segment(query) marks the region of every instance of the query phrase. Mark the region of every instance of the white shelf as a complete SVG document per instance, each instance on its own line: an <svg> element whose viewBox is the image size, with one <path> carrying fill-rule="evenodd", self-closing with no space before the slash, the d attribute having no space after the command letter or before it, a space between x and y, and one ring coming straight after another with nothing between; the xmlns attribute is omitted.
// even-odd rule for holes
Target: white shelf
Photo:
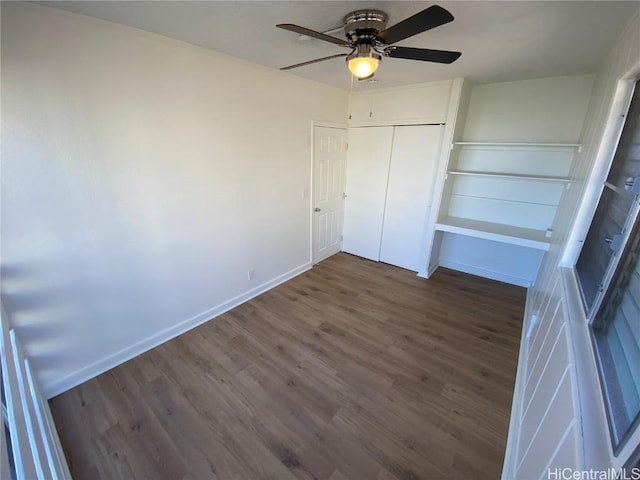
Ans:
<svg viewBox="0 0 640 480"><path fill-rule="evenodd" d="M547 251L550 245L549 239L545 237L545 232L537 230L492 223L463 218L449 217L447 216L440 219L435 227L436 230L490 240Z"/></svg>
<svg viewBox="0 0 640 480"><path fill-rule="evenodd" d="M566 183L572 182L569 178L565 177L545 176L537 175L515 174L492 172L456 171L449 171L448 174L454 175L473 176L514 179L531 180Z"/></svg>
<svg viewBox="0 0 640 480"><path fill-rule="evenodd" d="M459 142L454 142L451 146L469 146L502 147L528 147L546 149L563 148L561 149L569 148L581 150L582 144L566 143L546 143L524 142L469 142L461 141Z"/></svg>

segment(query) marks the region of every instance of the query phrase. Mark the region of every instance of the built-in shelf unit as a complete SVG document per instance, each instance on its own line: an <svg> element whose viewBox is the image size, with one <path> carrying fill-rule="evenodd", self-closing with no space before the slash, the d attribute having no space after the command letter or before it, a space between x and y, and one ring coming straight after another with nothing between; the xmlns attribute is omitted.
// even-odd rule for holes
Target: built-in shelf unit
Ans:
<svg viewBox="0 0 640 480"><path fill-rule="evenodd" d="M479 238L528 247L546 251L549 247L549 243L544 233L537 230L469 219L463 218L451 217L447 216L440 219L436 225L436 231L449 232Z"/></svg>
<svg viewBox="0 0 640 480"><path fill-rule="evenodd" d="M430 266L447 263L439 258L443 239L448 235L459 235L523 248L522 257L533 258L535 264L544 252L548 250L553 236L552 226L563 190L572 186L569 174L574 153L581 148L579 144L565 143L499 142L476 142L461 141L452 143L434 231L435 238L430 255ZM519 257L518 250L511 249L512 255ZM532 265L530 271L534 274L538 266ZM540 254L534 254L529 249L537 250ZM484 249L488 242L482 242ZM493 252L501 251L496 247Z"/></svg>
<svg viewBox="0 0 640 480"><path fill-rule="evenodd" d="M455 142L452 146L446 184L436 229L544 250L548 249L548 238L553 234L550 230L562 190L570 185L569 171L574 152L580 148L580 144Z"/></svg>

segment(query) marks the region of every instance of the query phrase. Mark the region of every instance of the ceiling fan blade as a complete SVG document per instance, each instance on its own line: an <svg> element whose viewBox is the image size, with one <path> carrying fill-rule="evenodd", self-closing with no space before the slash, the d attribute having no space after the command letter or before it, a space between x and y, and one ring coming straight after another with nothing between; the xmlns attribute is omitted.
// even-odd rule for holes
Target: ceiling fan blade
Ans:
<svg viewBox="0 0 640 480"><path fill-rule="evenodd" d="M432 62L447 64L453 63L456 60L461 56L461 52L438 50L416 48L404 47L390 47L385 50L385 54L390 57Z"/></svg>
<svg viewBox="0 0 640 480"><path fill-rule="evenodd" d="M352 45L347 41L309 29L297 25L291 24L279 24L275 26L279 28L318 39L335 44L341 46L349 47Z"/></svg>
<svg viewBox="0 0 640 480"><path fill-rule="evenodd" d="M383 43L389 45L428 30L450 22L454 20L453 15L445 9L437 5L434 5L388 28L377 35L377 39Z"/></svg>
<svg viewBox="0 0 640 480"><path fill-rule="evenodd" d="M345 53L343 54L338 54L320 58L300 63L280 68L280 70L288 70L316 63L335 58L348 56L346 55L349 55Z"/></svg>

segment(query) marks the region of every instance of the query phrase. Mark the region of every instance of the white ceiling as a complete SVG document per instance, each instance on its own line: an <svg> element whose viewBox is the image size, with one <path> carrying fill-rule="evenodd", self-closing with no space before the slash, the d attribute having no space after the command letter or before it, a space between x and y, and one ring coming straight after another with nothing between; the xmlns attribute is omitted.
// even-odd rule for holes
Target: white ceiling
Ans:
<svg viewBox="0 0 640 480"><path fill-rule="evenodd" d="M405 46L462 51L462 58L450 65L385 58L376 74L377 83L355 82L354 89L395 86L463 76L477 83L508 81L531 78L595 72L598 65L638 6L640 1L477 1L436 1L456 17L453 22L410 38L397 44ZM313 39L302 40L296 34L275 28L276 23L294 23L320 32L340 27L342 17L351 11L364 8L380 9L388 14L392 25L429 6L435 2L378 1L212 1L57 1L40 3L150 31L274 68L347 51L341 47ZM342 57L289 71L290 73L345 89L351 88L350 76Z"/></svg>

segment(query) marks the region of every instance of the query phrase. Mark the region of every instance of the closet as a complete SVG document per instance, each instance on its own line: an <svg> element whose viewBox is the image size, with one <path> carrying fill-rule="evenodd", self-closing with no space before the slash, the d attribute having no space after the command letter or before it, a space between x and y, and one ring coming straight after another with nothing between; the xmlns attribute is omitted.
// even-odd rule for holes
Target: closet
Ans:
<svg viewBox="0 0 640 480"><path fill-rule="evenodd" d="M430 242L433 237L432 204L437 179L444 174L442 168L448 157L448 150L442 145L449 145L453 137L461 99L468 91L468 85L462 78L452 80L424 83L415 85L359 91L350 95L345 207L342 250L371 260L384 262L417 272L425 277Z"/></svg>
<svg viewBox="0 0 640 480"><path fill-rule="evenodd" d="M431 204L435 171L438 162L444 129L444 125L410 125L350 128L348 134L349 148L347 158L345 218L344 225L343 251L376 261L380 261L418 272L420 268L426 232L425 227Z"/></svg>
<svg viewBox="0 0 640 480"><path fill-rule="evenodd" d="M343 251L415 271L426 279L440 266L526 287L534 283L546 252L563 241L567 226L558 222L558 210L563 196L576 194L571 188L573 178L584 173L574 171L574 156L581 153L580 136L593 85L593 76L583 75L470 86L461 79L403 87L356 92L350 96Z"/></svg>

